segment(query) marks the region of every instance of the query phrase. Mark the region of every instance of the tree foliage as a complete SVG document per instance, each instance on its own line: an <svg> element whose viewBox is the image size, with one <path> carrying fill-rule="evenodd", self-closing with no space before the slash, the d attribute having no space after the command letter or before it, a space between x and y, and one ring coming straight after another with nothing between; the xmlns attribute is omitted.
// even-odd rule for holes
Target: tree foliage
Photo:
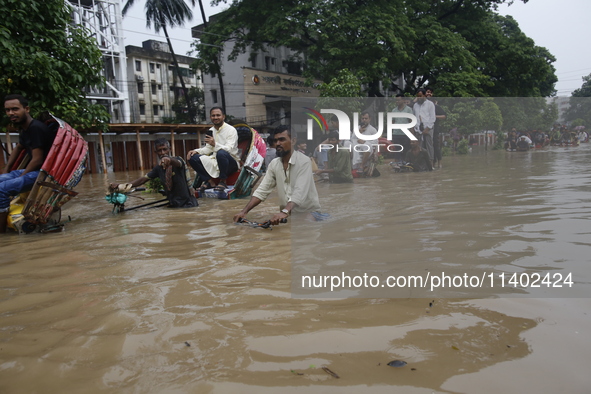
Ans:
<svg viewBox="0 0 591 394"><path fill-rule="evenodd" d="M0 24L0 92L3 98L6 94L21 93L29 99L33 117L41 112L48 111L70 123L73 127L86 128L95 125L104 127L110 118L104 106L91 104L85 97L84 88L90 86L100 86L105 82L100 72L102 65L102 55L94 39L90 37L89 31L81 27L73 25L70 16L71 8L61 0L31 0L27 1L11 0L1 0L0 5L0 13L4 16Z"/></svg>
<svg viewBox="0 0 591 394"><path fill-rule="evenodd" d="M583 83L581 87L572 92L572 97L591 97L591 74L589 74L589 75L582 78L583 79Z"/></svg>
<svg viewBox="0 0 591 394"><path fill-rule="evenodd" d="M348 69L344 69L339 71L337 76L333 78L330 82L322 84L319 89L321 97L363 97L360 81L358 77Z"/></svg>
<svg viewBox="0 0 591 394"><path fill-rule="evenodd" d="M240 54L282 45L292 49L305 67L304 72L306 76L329 82L339 71L346 68L359 77L371 96L379 96L378 81L396 90L414 93L417 86L436 85L439 96L548 96L553 94L556 80L552 63L555 59L545 48L539 47L521 31L513 18L500 16L494 10L507 0L439 0L435 2L427 0L324 0L311 2L303 0L277 0L270 2L259 0L234 0L227 11L220 14L205 30L197 47L199 54L198 65L206 72L218 72L212 69L213 59L219 59L222 45L227 42L231 44L230 61Z"/></svg>
<svg viewBox="0 0 591 394"><path fill-rule="evenodd" d="M514 97L500 98L480 97L482 98L439 98L439 105L443 106L447 113L447 119L441 124L444 130L454 127L463 135L493 130L498 132L502 130L506 131L515 128L519 131L534 130L542 130L549 131L558 118L558 111L555 102L547 102L545 98L539 97L513 98Z"/></svg>
<svg viewBox="0 0 591 394"><path fill-rule="evenodd" d="M188 96L191 102L191 106L195 112L195 117L190 116L186 109L187 107L184 96L178 98L176 102L172 105L172 109L175 113L175 116L170 123L181 123L185 124L194 122L201 123L206 120L205 103L204 92L202 89L195 87L191 87L188 91Z"/></svg>
<svg viewBox="0 0 591 394"><path fill-rule="evenodd" d="M569 107L565 114L565 118L573 127L578 126L586 126L587 128L591 127L591 74L582 78L583 82L582 86L574 91L569 101Z"/></svg>
<svg viewBox="0 0 591 394"><path fill-rule="evenodd" d="M147 0L145 5L146 19L146 25L149 29L153 26L156 33L168 26L169 27L182 26L185 21L192 18L192 12L190 7L186 4L185 0ZM136 0L126 0L122 13L125 15L134 4ZM195 6L195 0L189 0L192 6Z"/></svg>

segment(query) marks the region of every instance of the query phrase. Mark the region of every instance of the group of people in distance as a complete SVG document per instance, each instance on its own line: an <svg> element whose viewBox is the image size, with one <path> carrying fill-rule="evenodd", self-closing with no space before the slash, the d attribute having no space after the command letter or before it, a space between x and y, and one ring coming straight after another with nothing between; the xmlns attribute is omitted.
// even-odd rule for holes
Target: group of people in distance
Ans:
<svg viewBox="0 0 591 394"><path fill-rule="evenodd" d="M525 131L518 132L516 128L512 128L507 134L504 146L507 151L525 151L530 149L530 147L543 147L549 145L576 145L581 142L588 142L589 138L588 133L581 129L577 131L573 131L565 125L555 124L549 134L539 130Z"/></svg>

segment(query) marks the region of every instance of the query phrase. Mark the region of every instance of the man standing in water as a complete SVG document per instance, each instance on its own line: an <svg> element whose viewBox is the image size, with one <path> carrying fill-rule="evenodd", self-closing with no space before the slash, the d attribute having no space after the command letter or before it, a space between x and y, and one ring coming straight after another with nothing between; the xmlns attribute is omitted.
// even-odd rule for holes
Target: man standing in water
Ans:
<svg viewBox="0 0 591 394"><path fill-rule="evenodd" d="M189 185L191 181L187 174L185 161L179 156L173 157L170 156L170 145L168 141L162 137L154 141L155 151L159 160L159 164L152 169L148 174L135 180L130 183L122 184L111 184L111 188L120 192L126 192L149 181L150 179L159 178L164 186L170 207L197 207L198 203L195 197L194 190Z"/></svg>
<svg viewBox="0 0 591 394"><path fill-rule="evenodd" d="M13 124L19 129L19 142L11 154L5 167L1 172L0 179L0 233L6 233L7 219L11 198L22 192L30 190L34 185L42 165L53 143L55 136L42 122L32 118L28 104L28 100L23 96L18 94L13 94L5 97L5 113ZM10 171L22 151L26 151L30 157L30 161L24 169Z"/></svg>
<svg viewBox="0 0 591 394"><path fill-rule="evenodd" d="M417 119L417 124L415 127L416 132L421 135L421 145L428 153L429 157L432 162L434 161L433 134L434 133L433 129L436 119L436 112L435 105L431 101L427 100L426 90L422 88L417 90L416 96L417 100L413 107L413 112Z"/></svg>
<svg viewBox="0 0 591 394"><path fill-rule="evenodd" d="M358 169L365 171L371 156L376 154L376 147L373 148L368 145L368 151L361 152L353 151L353 157L352 162L353 168ZM371 119L370 115L368 111L364 111L361 115L359 130L360 134L370 136L374 136L377 134L377 130L371 124ZM364 144L367 142L362 139L357 138L356 142L353 143L353 145ZM351 137L354 138L355 136Z"/></svg>
<svg viewBox="0 0 591 394"><path fill-rule="evenodd" d="M331 183L352 183L353 179L350 156L348 151L344 149L339 149L339 133L336 131L331 131L327 139L328 145L321 145L321 147L326 148L331 147L328 151L328 168L323 170L316 171L316 174L328 173L329 179Z"/></svg>
<svg viewBox="0 0 591 394"><path fill-rule="evenodd" d="M444 109L440 106L438 104L437 100L433 96L434 89L430 87L426 87L426 95L430 101L434 103L435 106L436 120L433 127L433 148L434 152L433 163L433 167L437 166L439 168L441 167L442 153L441 144L442 146L440 129L441 127L441 122L447 118L447 115Z"/></svg>
<svg viewBox="0 0 591 394"><path fill-rule="evenodd" d="M292 151L292 146L295 146L296 140L291 138L291 132L288 126L279 126L274 133L277 157L270 163L264 178L246 206L233 218L234 222L244 219L248 212L265 200L276 186L279 195L280 211L271 217L270 224L277 225L282 220L290 216L292 212L302 212L311 213L314 218L323 214L319 214L320 206L317 192L314 181L310 158L297 151Z"/></svg>

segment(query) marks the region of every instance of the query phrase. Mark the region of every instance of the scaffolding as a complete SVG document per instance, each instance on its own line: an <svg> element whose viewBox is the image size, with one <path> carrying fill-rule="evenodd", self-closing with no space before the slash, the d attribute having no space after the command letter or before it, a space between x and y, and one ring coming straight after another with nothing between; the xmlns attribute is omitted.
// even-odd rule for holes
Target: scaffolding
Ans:
<svg viewBox="0 0 591 394"><path fill-rule="evenodd" d="M122 15L120 7L120 0L68 0L72 7L72 18L74 23L87 28L95 39L99 48L103 54L103 68L102 72L106 81L106 87L87 87L87 98L98 104L102 104L106 106L111 116L111 122L118 123L130 123L129 94L127 83L127 72L125 46L122 34Z"/></svg>

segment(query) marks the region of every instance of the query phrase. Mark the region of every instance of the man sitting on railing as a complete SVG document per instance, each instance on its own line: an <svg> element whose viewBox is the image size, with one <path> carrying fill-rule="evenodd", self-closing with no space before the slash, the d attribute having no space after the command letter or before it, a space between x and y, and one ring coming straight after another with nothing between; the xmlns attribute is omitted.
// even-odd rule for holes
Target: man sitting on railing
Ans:
<svg viewBox="0 0 591 394"><path fill-rule="evenodd" d="M210 111L210 116L213 126L210 130L211 134L206 135L205 140L207 146L195 150L189 151L187 157L188 162L197 173L203 183L199 191L203 192L207 189L214 187L216 191L224 191L227 187L226 181L227 177L239 169L238 136L236 129L225 122L225 115L222 108L218 107L213 107ZM216 186L209 181L213 178L219 178L219 184Z"/></svg>
<svg viewBox="0 0 591 394"><path fill-rule="evenodd" d="M11 122L20 129L19 134L19 140L0 176L0 233L6 233L7 219L11 198L22 192L30 190L34 185L42 165L53 143L55 136L46 125L31 117L28 101L25 97L19 94L13 94L5 97L5 111ZM30 160L25 168L10 171L23 150L30 155Z"/></svg>

